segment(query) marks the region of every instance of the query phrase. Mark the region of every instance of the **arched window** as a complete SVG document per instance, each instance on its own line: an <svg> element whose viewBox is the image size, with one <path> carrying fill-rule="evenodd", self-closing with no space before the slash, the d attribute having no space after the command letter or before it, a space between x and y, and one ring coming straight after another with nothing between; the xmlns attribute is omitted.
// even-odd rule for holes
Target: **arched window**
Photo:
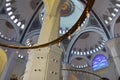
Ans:
<svg viewBox="0 0 120 80"><path fill-rule="evenodd" d="M99 70L105 68L109 66L107 58L103 55L101 54L99 54L95 56L92 62L92 65L93 71Z"/></svg>

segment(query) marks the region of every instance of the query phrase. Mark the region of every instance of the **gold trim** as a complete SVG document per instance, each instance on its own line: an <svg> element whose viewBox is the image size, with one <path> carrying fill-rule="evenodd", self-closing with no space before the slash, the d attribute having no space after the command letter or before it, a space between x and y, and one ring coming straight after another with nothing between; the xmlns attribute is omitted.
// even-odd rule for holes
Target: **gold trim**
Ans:
<svg viewBox="0 0 120 80"><path fill-rule="evenodd" d="M92 73L90 72L77 69L62 69L60 70L67 71L78 72L85 73L93 75L97 77L101 80L105 80L103 79L102 78L102 77L94 73Z"/></svg>

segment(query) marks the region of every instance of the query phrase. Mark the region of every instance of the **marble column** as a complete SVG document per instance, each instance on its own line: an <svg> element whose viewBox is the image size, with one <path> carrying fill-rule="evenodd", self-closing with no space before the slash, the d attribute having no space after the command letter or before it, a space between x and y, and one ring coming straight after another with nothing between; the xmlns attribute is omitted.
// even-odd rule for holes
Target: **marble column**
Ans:
<svg viewBox="0 0 120 80"><path fill-rule="evenodd" d="M106 42L106 44L110 51L115 64L117 70L120 77L120 55L119 57L120 51L120 43L119 45L120 39L116 38L114 39L113 39L109 41Z"/></svg>
<svg viewBox="0 0 120 80"><path fill-rule="evenodd" d="M15 65L17 57L18 54L16 53L12 53L16 51L15 50L11 50L10 49L9 54L12 54L9 56L9 60L8 58L7 63L3 72L1 76L0 80L10 80L10 78L12 74L14 67L13 66ZM12 66L11 67L11 65L12 65Z"/></svg>
<svg viewBox="0 0 120 80"><path fill-rule="evenodd" d="M25 73L23 77L23 80L60 80L61 76L61 62L62 50L58 47L57 43L56 45L50 46L43 48L38 49L30 50L29 54L29 58L27 63ZM39 37L37 45L39 44L43 44L51 41L57 38L58 36L59 27L60 21L60 9L61 1L63 0L43 0L45 7L46 12L45 13L45 17L43 22L42 27L40 34L40 37Z"/></svg>
<svg viewBox="0 0 120 80"><path fill-rule="evenodd" d="M69 72L67 71L62 71L62 74L63 80L68 80L69 78ZM63 65L62 63L63 67L61 68L65 69L69 69L69 67L68 63L63 62Z"/></svg>

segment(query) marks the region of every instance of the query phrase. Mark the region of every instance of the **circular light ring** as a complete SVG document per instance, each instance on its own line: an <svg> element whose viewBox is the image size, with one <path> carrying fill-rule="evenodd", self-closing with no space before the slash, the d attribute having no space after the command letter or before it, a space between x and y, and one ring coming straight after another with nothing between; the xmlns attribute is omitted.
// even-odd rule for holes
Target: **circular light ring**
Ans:
<svg viewBox="0 0 120 80"><path fill-rule="evenodd" d="M77 36L73 39L74 40L70 42L72 42L71 45L72 47L68 49L70 50L67 51L71 51L70 52L70 56L75 55L76 55L80 56L78 55L83 56L91 55L100 51L105 47L105 41L102 37L99 39L103 41L100 41L98 45L95 43L92 47L91 45L91 49L90 47L86 48L84 48L86 47L82 48L80 46L79 47L80 43L79 45L76 43L74 43L77 41L79 37L82 39L86 38L87 37L90 35L86 34L85 36L81 36L82 34L86 32L87 31L83 32L82 32ZM74 44L77 44L78 45L76 48L76 45ZM94 47L95 45L95 49ZM104 40L102 40L102 39L103 39ZM83 41L84 41L85 40L83 40ZM78 42L79 42L80 41L78 41ZM73 45L74 46L72 46L72 45ZM83 50L85 51L82 51ZM68 52L68 53L69 53L69 52Z"/></svg>
<svg viewBox="0 0 120 80"><path fill-rule="evenodd" d="M102 78L102 77L94 73L90 72L77 69L62 69L60 70L66 71L75 72L84 73L96 76L97 77L101 80L105 80L103 79Z"/></svg>
<svg viewBox="0 0 120 80"><path fill-rule="evenodd" d="M72 64L70 65L74 68L76 68L81 69L89 67L88 66L88 64L77 66L76 66Z"/></svg>
<svg viewBox="0 0 120 80"><path fill-rule="evenodd" d="M25 9L27 8L28 9L29 7L28 7L28 4L30 6L29 2L30 3L30 0L23 0L23 1L22 0L15 0L15 1L14 0L5 0L5 6L6 6L6 10L9 17L10 17L11 20L13 21L17 26L20 27L21 29L23 29L23 26L22 25L25 25L25 22L24 21L25 19L28 19L30 16L26 15L26 16L21 16L20 14L24 15L23 13L25 13L25 11L28 12L28 11L26 11ZM27 4L23 6L21 6L21 4L26 2ZM29 10L29 14L33 12L33 10L30 10L31 8ZM12 16L15 16L13 18L11 18ZM36 1L36 0L33 0L33 1ZM10 12L12 12L11 14ZM26 8L23 7L26 7ZM16 22L17 19L17 22ZM33 2L31 1L31 2ZM25 10L23 11L23 10ZM23 1L24 1L24 2ZM16 5L17 5L17 6ZM19 14L18 14L19 13ZM14 21L15 20L15 21Z"/></svg>
<svg viewBox="0 0 120 80"><path fill-rule="evenodd" d="M69 59L69 63L72 67L79 68L81 67L82 68L88 67L88 65L90 65L89 60L87 58L84 58L84 57L79 57L79 56L72 57ZM79 67L79 66L81 66ZM87 65L87 66L86 65Z"/></svg>
<svg viewBox="0 0 120 80"><path fill-rule="evenodd" d="M92 50L88 51L83 51L85 52L71 50L71 55L78 55L85 56L90 55L99 51L105 47L103 44L105 43L103 43L99 45L99 46ZM91 51L92 51L92 52L91 53ZM84 54L81 54L82 53Z"/></svg>
<svg viewBox="0 0 120 80"><path fill-rule="evenodd" d="M16 25L22 29L24 29L24 25L25 25L23 22L19 21L18 17L17 19L16 16L12 13L14 13L12 10L11 3L9 2L7 2L7 0L6 1L6 9L7 13L10 18Z"/></svg>
<svg viewBox="0 0 120 80"><path fill-rule="evenodd" d="M54 40L44 44L33 46L29 47L25 46L19 46L11 45L1 44L0 42L0 46L11 48L18 49L31 49L40 48L52 45L58 43L63 40L69 36L77 29L79 25L83 23L83 22L87 16L87 13L88 15L90 11L95 1L96 0L88 0L88 3L87 3L85 8L81 16L74 26L66 33L60 37ZM44 4L42 3L40 4L38 4L38 6L32 17L30 21L32 21L32 20L35 16L35 15L37 12L37 10L38 12L41 5L42 4Z"/></svg>
<svg viewBox="0 0 120 80"><path fill-rule="evenodd" d="M14 41L12 39L6 36L0 32L0 38L1 38L8 41Z"/></svg>

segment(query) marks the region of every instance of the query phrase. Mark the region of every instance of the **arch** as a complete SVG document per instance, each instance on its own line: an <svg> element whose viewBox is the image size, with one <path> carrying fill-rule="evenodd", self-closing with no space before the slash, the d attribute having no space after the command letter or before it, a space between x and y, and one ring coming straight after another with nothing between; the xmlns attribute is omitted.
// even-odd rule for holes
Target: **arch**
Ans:
<svg viewBox="0 0 120 80"><path fill-rule="evenodd" d="M4 69L7 62L7 56L3 49L0 48L0 77Z"/></svg>
<svg viewBox="0 0 120 80"><path fill-rule="evenodd" d="M112 37L120 37L120 30L119 32L120 27L119 29L120 21L119 23L120 16L118 17L117 18L115 21L113 26L110 26L114 28L113 31L112 35L114 36Z"/></svg>
<svg viewBox="0 0 120 80"><path fill-rule="evenodd" d="M18 41L19 40L20 32L19 33L19 29L20 28L16 27L16 23L15 25L12 20L10 20L7 16L3 15L0 15L0 20L5 20L11 24L13 26L16 33L16 37ZM4 3L4 0L3 1Z"/></svg>
<svg viewBox="0 0 120 80"><path fill-rule="evenodd" d="M73 56L69 59L69 63L74 59L79 57L80 58L85 59L83 60L87 61L88 65L90 65L90 61L87 57L83 56L78 55L80 56L76 55L75 55Z"/></svg>
<svg viewBox="0 0 120 80"><path fill-rule="evenodd" d="M37 30L34 30L26 34L22 42L24 45L27 39L31 39L32 37L37 36L39 37L40 32L37 28ZM34 44L38 42L35 41L38 39L34 39Z"/></svg>
<svg viewBox="0 0 120 80"><path fill-rule="evenodd" d="M80 69L88 67L90 65L90 61L87 57L83 56L85 57L81 56L73 55L75 56L72 56L69 60L69 64L72 66L70 67L78 68L82 68Z"/></svg>
<svg viewBox="0 0 120 80"><path fill-rule="evenodd" d="M86 27L86 28L80 31L80 33L79 31L77 35L75 35L68 46L69 46L66 51L65 53L65 57L66 57L64 61L64 62L68 62L69 58L69 54L72 47L74 43L79 36L85 32L89 32L90 31L95 32L101 35L106 42L108 39L105 35L104 31L102 29L94 27Z"/></svg>
<svg viewBox="0 0 120 80"><path fill-rule="evenodd" d="M16 41L18 39L19 35L19 33L17 31L16 26L15 28L13 24L10 23L12 22L8 22L10 21L4 19L0 19L1 23L0 28L1 28L0 32L2 36L3 39L11 41ZM6 34L6 32L7 32L7 33Z"/></svg>
<svg viewBox="0 0 120 80"><path fill-rule="evenodd" d="M114 32L115 34L115 25L117 20L120 16L120 12L119 10L118 15L116 15L116 17L111 23L109 27L111 27L111 30L110 31L112 35L112 37L115 37Z"/></svg>

